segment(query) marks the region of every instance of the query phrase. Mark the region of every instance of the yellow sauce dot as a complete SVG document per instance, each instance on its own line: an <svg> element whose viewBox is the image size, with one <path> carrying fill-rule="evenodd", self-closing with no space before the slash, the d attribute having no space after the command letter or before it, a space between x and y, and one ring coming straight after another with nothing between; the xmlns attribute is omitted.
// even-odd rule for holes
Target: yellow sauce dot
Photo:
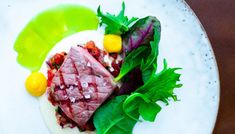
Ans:
<svg viewBox="0 0 235 134"><path fill-rule="evenodd" d="M40 96L45 93L47 85L47 82L46 78L42 73L38 72L34 72L30 74L26 80L25 85L27 91L33 96Z"/></svg>
<svg viewBox="0 0 235 134"><path fill-rule="evenodd" d="M108 34L104 36L104 47L107 52L112 53L117 53L121 51L122 49L122 40L120 36L111 34Z"/></svg>

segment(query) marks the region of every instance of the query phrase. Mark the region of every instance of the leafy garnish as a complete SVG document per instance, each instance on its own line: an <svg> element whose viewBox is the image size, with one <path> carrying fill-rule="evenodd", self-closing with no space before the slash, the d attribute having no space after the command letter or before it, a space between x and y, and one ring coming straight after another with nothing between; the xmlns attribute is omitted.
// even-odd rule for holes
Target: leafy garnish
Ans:
<svg viewBox="0 0 235 134"><path fill-rule="evenodd" d="M161 26L160 22L156 17L152 16L147 16L147 17L140 19L130 28L130 30L123 35L122 34L123 42L123 50L125 54L129 54L128 53L142 45L150 46L149 45L150 41L153 41L154 37L154 28L159 34L159 40L160 38Z"/></svg>
<svg viewBox="0 0 235 134"><path fill-rule="evenodd" d="M129 112L132 110L138 109L140 114L143 118L144 119L148 121L154 121L157 114L161 110L160 106L155 102L160 101L161 101L167 104L168 104L169 98L172 98L176 102L177 98L173 91L173 89L178 88L182 86L182 84L176 84L179 80L180 74L174 72L179 69L181 68L167 68L167 64L165 60L164 61L164 69L159 73L152 75L150 79L142 86L140 87L132 94L126 99L123 105L124 112L131 118L133 118ZM132 105L136 106L134 107L134 109Z"/></svg>
<svg viewBox="0 0 235 134"><path fill-rule="evenodd" d="M170 98L177 102L177 98L173 90L182 86L182 84L178 84L180 76L176 71L182 68L168 68L166 60L164 60L164 68L159 72L157 72L157 62L159 51L159 47L161 27L160 23L156 17L149 16L139 20L131 27L129 31L122 35L123 41L123 53L124 59L119 75L114 79L117 81L122 80L124 86L125 92L121 87L121 93L126 94L126 95L117 96L104 105L99 108L95 114L94 119L94 123L97 130L98 134L116 133L118 134L131 133L134 126L139 120L140 115L144 120L152 122L155 121L157 115L161 110L161 106L157 103L160 101L168 105ZM124 15L124 11L125 7L123 4L123 9L120 14ZM106 32L110 30L106 28ZM142 77L140 79L135 77ZM98 12L101 10L98 8Z"/></svg>
<svg viewBox="0 0 235 134"><path fill-rule="evenodd" d="M148 69L142 72L142 80L144 83L149 80L150 77L156 73L157 68L157 64L152 64Z"/></svg>
<svg viewBox="0 0 235 134"><path fill-rule="evenodd" d="M132 112L134 110L138 110L139 114L143 117L144 120L149 121L154 121L156 116L159 111L160 113L161 107L159 105L154 102L151 102L145 95L138 93L134 93L128 97L123 104L123 109L126 114L131 118L137 120L139 120L135 118L129 113Z"/></svg>
<svg viewBox="0 0 235 134"><path fill-rule="evenodd" d="M116 79L117 80L123 79L122 80L123 83L119 91L119 94L129 94L133 91L134 91L139 87L151 77L151 75L155 74L157 67L158 48L160 39L160 31L161 27L159 22L156 17L149 16L139 20L132 26L130 31L126 33L128 34L123 35L123 45L124 49L126 47L130 48L130 53L129 51L123 52L124 54L124 62L121 68L121 70L119 74ZM137 53L136 52L137 49L141 48L142 47L146 47L148 48L143 51L145 52ZM138 55L133 58L128 58L132 57L132 55ZM133 45L138 47L139 48L134 49ZM135 42L138 38L140 42ZM144 44L139 44L142 43Z"/></svg>
<svg viewBox="0 0 235 134"><path fill-rule="evenodd" d="M122 96L118 96L111 100L107 103L99 108L97 110L95 113L93 122L95 126L96 130L98 134L131 134L133 128L136 123L136 120L134 120L127 116L123 111L122 106L123 108L123 103L127 96L123 95ZM134 111L130 111L133 117L137 118L139 117L138 112L139 111L132 110Z"/></svg>
<svg viewBox="0 0 235 134"><path fill-rule="evenodd" d="M153 38L154 37L153 41L150 41L150 46L151 50L150 48L151 52L150 53L144 61L143 59L143 62L141 64L141 69L142 71L146 71L152 64L156 64L157 62L157 57L159 53L159 52L158 48L159 49L158 45L159 47L160 37L160 32L156 29L154 29L154 34Z"/></svg>
<svg viewBox="0 0 235 134"><path fill-rule="evenodd" d="M151 76L151 75L155 74L155 73L157 69L157 60L159 52L160 33L157 29L158 28L154 28L154 37L153 41L150 41L150 54L143 60L142 61L140 69L142 70L142 79L145 83Z"/></svg>
<svg viewBox="0 0 235 134"><path fill-rule="evenodd" d="M106 24L105 33L108 34L115 34L120 35L130 30L129 29L129 28L131 24L132 23L138 19L139 18L133 17L129 20L127 16L124 15L125 9L125 4L123 1L122 5L122 9L119 13L118 15L113 15L109 13L104 14L104 13L101 12L100 6L98 7L97 12L98 17L102 18L101 19L101 20L100 24L103 25L101 24Z"/></svg>
<svg viewBox="0 0 235 134"><path fill-rule="evenodd" d="M146 53L144 53L147 49L147 47L146 46L142 46L134 50L125 58L123 63L121 67L119 75L115 78L115 81L118 81L129 72L136 67L140 65L143 59L142 59L144 54Z"/></svg>
<svg viewBox="0 0 235 134"><path fill-rule="evenodd" d="M173 89L181 87L183 85L177 83L179 80L180 74L176 73L175 71L181 68L168 68L165 59L164 61L164 69L160 72L156 74L151 75L151 77L144 85L140 87L130 95L117 96L104 105L99 108L96 112L94 118L94 123L98 134L106 134L113 133L117 132L121 134L127 133L131 133L133 128L137 121L139 121L139 116L141 116L144 120L152 122L155 121L156 115L160 112L161 108L156 102L161 101L168 104L169 98L173 98L174 101L178 100L175 94L174 95Z"/></svg>
<svg viewBox="0 0 235 134"><path fill-rule="evenodd" d="M161 107L155 102L150 102L152 101L148 102L142 101L142 103L140 103L139 112L143 119L147 121L154 122L157 115L161 110Z"/></svg>
<svg viewBox="0 0 235 134"><path fill-rule="evenodd" d="M179 81L181 80L179 79L181 74L175 73L175 71L180 69L182 68L169 68L168 69L166 60L164 60L164 68L161 72L154 75L142 86L137 89L136 92L141 93L147 96L150 100L154 102L158 101L162 101L168 104L168 98L170 97L174 99L176 102L177 98L176 96L173 92L174 89L182 86L182 84L177 84L178 80Z"/></svg>
<svg viewBox="0 0 235 134"><path fill-rule="evenodd" d="M160 34L156 28L152 30L154 30L154 36L152 41L150 41L149 45L140 46L136 49L132 50L124 59L124 61L121 67L119 75L115 78L116 81L120 80L123 77L128 73L134 68L138 66L139 66L141 71L142 71L143 78L144 81L148 80L149 77L156 72L157 64L158 49L158 45L160 40Z"/></svg>
<svg viewBox="0 0 235 134"><path fill-rule="evenodd" d="M146 76L142 76L142 70L141 72L140 68L136 68L134 69L125 76L122 80L122 84L120 88L117 93L117 95L122 95L126 94L128 95L134 91L139 87L143 85L144 84L143 79Z"/></svg>

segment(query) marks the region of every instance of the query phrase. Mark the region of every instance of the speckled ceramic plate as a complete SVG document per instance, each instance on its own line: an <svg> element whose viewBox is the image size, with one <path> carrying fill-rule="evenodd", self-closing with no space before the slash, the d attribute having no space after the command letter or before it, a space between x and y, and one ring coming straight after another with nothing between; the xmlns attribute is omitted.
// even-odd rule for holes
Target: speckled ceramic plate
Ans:
<svg viewBox="0 0 235 134"><path fill-rule="evenodd" d="M158 116L154 123L145 122L139 123L135 126L133 133L136 134L200 134L208 134L212 133L217 114L219 101L219 83L218 72L216 63L212 48L205 32L202 26L195 15L185 2L180 0L128 0L126 3L126 13L130 16L135 16L142 17L148 15L154 15L162 22L162 37L160 43L160 54L159 63L165 57L170 65L184 68L181 70L182 76L181 80L184 86L175 91L181 101L174 103L172 102L169 106L165 106ZM30 72L19 65L16 61L16 53L13 49L14 42L17 36L22 29L32 17L43 9L63 3L74 3L84 5L95 10L100 3L105 11L116 12L120 10L121 0L110 0L106 1L86 0L35 0L14 0L8 1L0 0L0 76L0 81L1 85L0 92L0 133L3 134L45 134L50 132L44 122L39 109L39 104L38 100L28 95L24 87L24 81Z"/></svg>

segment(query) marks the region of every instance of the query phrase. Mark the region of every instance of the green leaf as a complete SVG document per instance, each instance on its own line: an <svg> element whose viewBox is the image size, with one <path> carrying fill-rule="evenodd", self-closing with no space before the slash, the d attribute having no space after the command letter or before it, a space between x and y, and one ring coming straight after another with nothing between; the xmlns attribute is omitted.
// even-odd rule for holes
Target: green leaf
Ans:
<svg viewBox="0 0 235 134"><path fill-rule="evenodd" d="M138 19L138 18L133 17L129 20L127 16L124 15L125 11L125 4L123 1L122 5L122 9L117 16L115 15L111 15L113 14L107 13L105 14L101 12L100 6L98 7L97 12L98 17L102 18L101 19L100 25L105 24L106 24L105 33L108 34L115 34L120 35L128 31L129 29L130 24Z"/></svg>
<svg viewBox="0 0 235 134"><path fill-rule="evenodd" d="M150 102L152 101L144 95L139 93L133 93L124 101L123 106L123 110L126 115L133 119L138 121L138 118L136 118L132 116L131 112L135 110L138 110L140 115L147 121L154 121L156 116L159 111L160 113L161 107L159 105L154 102Z"/></svg>
<svg viewBox="0 0 235 134"><path fill-rule="evenodd" d="M145 84L151 77L151 76L155 74L157 69L157 63L154 64L154 62L149 68L144 71L142 71L142 79Z"/></svg>
<svg viewBox="0 0 235 134"><path fill-rule="evenodd" d="M150 79L142 86L136 90L133 94L129 95L118 96L111 100L107 103L102 106L95 112L94 119L94 124L97 130L98 134L129 134L132 132L133 128L137 121L139 121L140 114L144 120L153 122L160 111L161 107L155 102L161 101L168 104L169 98L173 98L176 102L177 98L175 94L174 94L173 90L182 86L181 84L176 84L179 80L180 74L176 73L175 71L181 68L168 68L165 59L164 61L164 67L162 71L156 74L152 75Z"/></svg>
<svg viewBox="0 0 235 134"><path fill-rule="evenodd" d="M160 36L160 32L156 29L158 28L154 28L154 40L152 41L150 41L151 52L150 53L146 59L146 60L143 61L141 65L141 70L144 71L148 70L149 67L153 64L157 64L157 59L159 52L159 48Z"/></svg>
<svg viewBox="0 0 235 134"><path fill-rule="evenodd" d="M138 121L138 118L133 117L131 113L132 111L140 109L139 108L140 102L143 100L147 102L151 102L142 94L138 93L134 93L129 96L127 98L124 102L123 105L123 110L125 114L134 120Z"/></svg>
<svg viewBox="0 0 235 134"><path fill-rule="evenodd" d="M140 65L141 71L142 71L143 79L144 82L148 80L151 76L153 74L155 74L157 67L158 46L160 39L160 35L159 31L155 28L154 36L154 40L150 42L150 48L147 46L141 46L136 49L133 50L125 57L123 65L122 64L121 69L119 75L114 79L117 81L119 80L129 72L136 67ZM151 50L150 52L148 51Z"/></svg>
<svg viewBox="0 0 235 134"><path fill-rule="evenodd" d="M155 102L148 102L148 103L144 101L143 101L140 103L139 112L143 119L147 121L154 122L157 114L161 111L161 107Z"/></svg>
<svg viewBox="0 0 235 134"><path fill-rule="evenodd" d="M142 74L142 78L144 82L144 83L149 80L150 77L156 73L157 67L157 60L159 52L159 48L160 36L160 31L156 28L154 28L154 40L152 41L150 41L151 52L150 53L146 59L142 61L141 66Z"/></svg>
<svg viewBox="0 0 235 134"><path fill-rule="evenodd" d="M147 16L145 17L140 19L132 26L131 27L129 31L122 35L122 41L123 51L125 54L128 53L137 48L140 46L144 45L146 46L150 46L150 41L153 41L154 39L154 29L158 31L160 34L161 30L161 25L159 20L154 16Z"/></svg>
<svg viewBox="0 0 235 134"><path fill-rule="evenodd" d="M159 51L158 49L159 45L158 46L160 39L160 33L157 28L154 28L154 37L153 41L150 41L150 45L148 46L141 46L136 49L132 50L125 58L119 74L115 79L117 81L119 80L129 72L136 67L140 65L140 68L142 72L142 78L145 83L151 76L151 75L155 74L157 67L157 59Z"/></svg>
<svg viewBox="0 0 235 134"><path fill-rule="evenodd" d="M137 121L130 118L125 114L124 113L122 108L124 100L128 97L124 95L122 96L118 96L108 102L96 110L93 121L94 124L97 132L99 134L127 134L131 133L133 128ZM137 110L134 111L132 111L131 114L136 118L140 117Z"/></svg>
<svg viewBox="0 0 235 134"><path fill-rule="evenodd" d="M142 46L134 50L129 54L128 55L124 60L124 61L121 67L119 75L115 78L115 81L118 81L129 72L133 69L141 64L143 56L145 55L145 50L147 50L147 47L146 46Z"/></svg>
<svg viewBox="0 0 235 134"><path fill-rule="evenodd" d="M171 96L176 102L177 98L174 94L173 89L181 87L183 85L177 83L179 80L180 74L175 73L176 69L177 70L181 68L168 68L167 65L166 61L164 59L164 68L161 72L156 74L152 74L150 78L146 82L143 86L140 87L124 101L123 106L123 110L126 115L131 118L135 120L138 120L138 118L133 117L131 113L130 112L134 110L138 109L139 113L143 118L144 120L149 121L154 121L156 117L157 113L159 113L161 109L161 107L157 104L156 103L157 101L161 101L167 104L168 104L168 100Z"/></svg>
<svg viewBox="0 0 235 134"><path fill-rule="evenodd" d="M174 94L173 90L182 86L182 84L179 84L176 82L180 81L180 74L176 73L175 71L180 69L182 68L168 68L167 65L166 61L164 59L164 68L161 72L154 75L142 86L137 89L136 91L145 95L154 102L158 101L162 101L168 104L168 98L173 98L176 102L177 98Z"/></svg>

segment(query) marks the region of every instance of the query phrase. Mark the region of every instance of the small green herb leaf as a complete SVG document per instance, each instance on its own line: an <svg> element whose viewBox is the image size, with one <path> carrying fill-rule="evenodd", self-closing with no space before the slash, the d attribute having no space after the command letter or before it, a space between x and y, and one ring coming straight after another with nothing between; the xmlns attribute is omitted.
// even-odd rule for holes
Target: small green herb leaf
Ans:
<svg viewBox="0 0 235 134"><path fill-rule="evenodd" d="M125 4L123 1L122 5L122 9L118 15L116 16L117 15L113 15L109 13L107 13L105 14L101 12L100 6L98 7L97 12L98 17L102 18L101 19L100 25L105 24L106 24L105 33L108 34L115 34L120 35L128 31L129 29L130 24L138 19L138 18L133 17L129 20L127 16L124 15L125 11Z"/></svg>
<svg viewBox="0 0 235 134"><path fill-rule="evenodd" d="M168 104L168 98L170 97L174 99L176 102L177 98L174 94L173 90L182 86L182 84L178 84L177 82L181 80L178 79L180 78L180 74L176 73L175 71L180 69L182 68L168 68L167 65L166 60L164 60L164 68L161 72L154 75L142 86L135 91L145 95L149 98L154 102L158 101L162 101Z"/></svg>

